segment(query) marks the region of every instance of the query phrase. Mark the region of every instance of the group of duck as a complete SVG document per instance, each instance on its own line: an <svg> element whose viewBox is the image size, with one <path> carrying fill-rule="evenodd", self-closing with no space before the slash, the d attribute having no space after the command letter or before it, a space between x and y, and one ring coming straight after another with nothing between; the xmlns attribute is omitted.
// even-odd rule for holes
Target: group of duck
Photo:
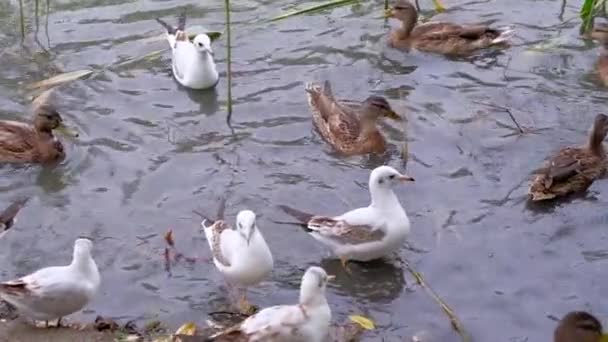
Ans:
<svg viewBox="0 0 608 342"><path fill-rule="evenodd" d="M349 273L347 261L367 261L391 255L403 245L410 231L410 220L392 189L398 184L415 180L389 166L379 166L369 174L370 205L366 207L352 210L338 216L313 215L287 206L279 206L288 214L294 217L311 236L331 249ZM46 321L57 319L58 326L62 317L82 309L94 296L100 284L100 275L92 255L92 240L85 238L75 240L72 263L67 266L45 268L26 276L0 284L0 298L13 305L23 314L34 319ZM288 341L321 342L326 338L331 320L331 311L325 296L326 285L332 278L322 268L314 266L307 269L302 278L299 303L292 305L283 305L264 309L236 326L211 337L214 341ZM312 114L313 125L325 141L337 152L346 156L385 152L388 144L376 125L379 118L403 119L382 96L371 96L362 102L337 101L327 81L324 85L309 83L305 88ZM273 256L256 222L256 214L249 210L239 211L234 228L225 221L223 215L225 202L221 201L216 220L205 218L201 224L216 266L228 283L240 289L239 308L248 308L245 289L267 279L273 268ZM514 30L507 28L496 29L485 25L462 25L443 22L419 23L416 7L407 0L398 0L387 14L401 22L401 26L391 31L388 38L389 45L398 49L416 49L427 52L461 56L490 47L507 47ZM532 201L546 200L585 190L606 172L607 165L603 141L608 132L608 115L598 114L585 145L562 149L535 172L529 190ZM54 163L65 158L64 146L52 133L64 123L55 107L47 101L39 100L34 107L35 116L32 124L13 121L0 121L0 163ZM191 41L185 29L186 17L181 14L176 28L157 18L166 31L172 54L172 69L177 82L191 89L205 89L215 87L219 80L210 39L206 34L198 34ZM603 329L596 318L586 312L572 312L564 317L555 331L555 342L598 342ZM10 206L0 217L5 230L13 225L15 216L26 201L20 201ZM591 35L598 39L608 41L608 31L601 27Z"/></svg>

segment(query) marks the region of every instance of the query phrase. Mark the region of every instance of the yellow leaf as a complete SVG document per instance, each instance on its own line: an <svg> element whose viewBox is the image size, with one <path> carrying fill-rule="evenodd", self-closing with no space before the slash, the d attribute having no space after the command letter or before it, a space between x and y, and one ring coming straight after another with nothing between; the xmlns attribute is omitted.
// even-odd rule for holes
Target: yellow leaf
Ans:
<svg viewBox="0 0 608 342"><path fill-rule="evenodd" d="M444 12L446 9L443 5L440 0L433 0L434 5L437 12Z"/></svg>
<svg viewBox="0 0 608 342"><path fill-rule="evenodd" d="M600 340L600 342L608 342L608 334L604 334L604 336L603 334Z"/></svg>
<svg viewBox="0 0 608 342"><path fill-rule="evenodd" d="M64 83L72 81L90 76L94 72L91 70L82 69L84 70L79 70L65 73L54 76L45 80L40 81L27 86L27 89L45 88L55 86Z"/></svg>
<svg viewBox="0 0 608 342"><path fill-rule="evenodd" d="M175 335L183 335L194 336L196 333L197 328L194 322L188 322L184 324L175 332Z"/></svg>
<svg viewBox="0 0 608 342"><path fill-rule="evenodd" d="M375 329L375 325L373 321L365 317L358 315L350 315L349 318L352 321L358 324L363 328L367 330L371 330Z"/></svg>

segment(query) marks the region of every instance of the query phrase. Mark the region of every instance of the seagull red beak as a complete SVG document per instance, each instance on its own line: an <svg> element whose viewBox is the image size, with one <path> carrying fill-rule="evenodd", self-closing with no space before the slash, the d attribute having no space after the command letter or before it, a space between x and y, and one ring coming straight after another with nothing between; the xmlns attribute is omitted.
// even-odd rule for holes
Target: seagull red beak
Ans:
<svg viewBox="0 0 608 342"><path fill-rule="evenodd" d="M397 178L401 181L409 181L413 182L415 181L413 177L406 175L402 175Z"/></svg>

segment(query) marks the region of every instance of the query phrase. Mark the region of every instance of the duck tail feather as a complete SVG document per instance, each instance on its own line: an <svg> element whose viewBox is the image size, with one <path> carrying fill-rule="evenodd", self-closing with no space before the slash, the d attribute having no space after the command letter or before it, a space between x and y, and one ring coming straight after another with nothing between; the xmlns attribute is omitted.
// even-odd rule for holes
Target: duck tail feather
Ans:
<svg viewBox="0 0 608 342"><path fill-rule="evenodd" d="M330 82L327 79L324 83L323 91L325 95L329 97L333 97L333 93Z"/></svg>
<svg viewBox="0 0 608 342"><path fill-rule="evenodd" d="M279 205L278 207L286 213L291 216L298 220L300 225L302 225L306 226L310 220L310 219L314 217L314 215L295 209L285 205Z"/></svg>
<svg viewBox="0 0 608 342"><path fill-rule="evenodd" d="M515 34L516 30L511 27L507 26L508 27L503 27L498 29L499 33L500 32L499 36L492 40L492 44L498 44L502 43L507 42L512 39Z"/></svg>

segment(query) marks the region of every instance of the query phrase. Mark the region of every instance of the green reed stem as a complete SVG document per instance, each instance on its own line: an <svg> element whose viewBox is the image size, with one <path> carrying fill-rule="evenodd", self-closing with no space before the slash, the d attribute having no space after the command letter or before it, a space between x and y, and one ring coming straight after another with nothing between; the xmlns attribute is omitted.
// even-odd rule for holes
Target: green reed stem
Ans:
<svg viewBox="0 0 608 342"><path fill-rule="evenodd" d="M22 42L25 38L25 28L24 17L23 0L19 0L20 16L20 29L21 27Z"/></svg>
<svg viewBox="0 0 608 342"><path fill-rule="evenodd" d="M580 11L580 16L582 20L581 28L580 30L581 34L585 34L589 32L593 27L594 19L602 10L606 4L606 0L585 0L582 5Z"/></svg>
<svg viewBox="0 0 608 342"><path fill-rule="evenodd" d="M230 8L230 0L225 0L225 16L226 24L227 58L227 64L226 62L227 70L227 120L229 123L231 118L232 112L232 94L231 87L232 89L231 70L231 31Z"/></svg>

